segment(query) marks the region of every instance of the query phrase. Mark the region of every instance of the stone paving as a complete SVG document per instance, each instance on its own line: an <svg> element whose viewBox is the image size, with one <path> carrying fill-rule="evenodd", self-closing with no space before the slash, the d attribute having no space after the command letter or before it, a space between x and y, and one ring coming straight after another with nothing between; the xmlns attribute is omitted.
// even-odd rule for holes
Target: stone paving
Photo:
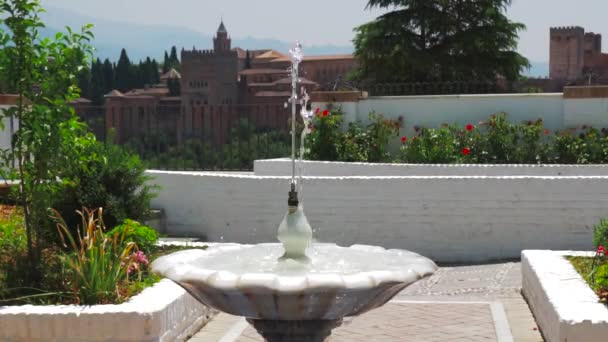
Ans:
<svg viewBox="0 0 608 342"><path fill-rule="evenodd" d="M353 319L348 319L342 327L336 329L329 340L331 342L354 341L450 341L473 342L477 341L518 342L539 342L543 341L526 302L521 295L521 267L519 263L503 263L492 265L442 267L431 277L415 284L403 291L389 305ZM240 318L221 313L209 324L190 340L190 342L259 342L263 340Z"/></svg>

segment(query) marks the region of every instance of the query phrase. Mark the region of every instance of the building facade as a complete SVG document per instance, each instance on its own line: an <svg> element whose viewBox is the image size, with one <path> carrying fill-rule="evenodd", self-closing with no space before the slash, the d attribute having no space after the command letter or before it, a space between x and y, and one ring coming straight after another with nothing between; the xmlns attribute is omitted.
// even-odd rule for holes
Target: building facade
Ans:
<svg viewBox="0 0 608 342"><path fill-rule="evenodd" d="M584 28L576 26L574 27L558 27L550 29L550 78L553 80L562 81L565 83L604 83L608 81L608 54L602 52L602 35L591 32L585 32Z"/></svg>

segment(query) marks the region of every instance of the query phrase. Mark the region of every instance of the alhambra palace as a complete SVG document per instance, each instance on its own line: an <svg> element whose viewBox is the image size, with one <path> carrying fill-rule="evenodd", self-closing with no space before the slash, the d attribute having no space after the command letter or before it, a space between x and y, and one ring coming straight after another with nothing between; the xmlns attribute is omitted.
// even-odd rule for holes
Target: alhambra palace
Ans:
<svg viewBox="0 0 608 342"><path fill-rule="evenodd" d="M116 140L123 141L131 136L136 135L140 129L149 129L155 125L170 135L186 139L203 133L197 131L197 127L220 125L236 111L242 117L243 112L248 111L253 121L265 123L271 127L285 124L283 103L290 97L291 79L288 72L291 62L287 55L271 49L247 50L231 46L231 39L223 22L219 26L213 44L213 50L181 50L181 73L173 69L161 76L161 84L149 86L144 89L134 89L124 93L114 90L105 96L106 130L113 129L116 133ZM301 74L299 85L311 92L315 90L332 90L356 65L356 61L352 54L341 55L305 56L301 66ZM170 96L168 82L179 79L181 90L181 96ZM221 120L213 120L217 116L222 116ZM82 105L86 107L87 101L83 100ZM152 122L152 116L157 120ZM221 140L226 137L216 137Z"/></svg>
<svg viewBox="0 0 608 342"><path fill-rule="evenodd" d="M105 96L105 103L103 107L105 127L99 127L99 131L114 131L117 142L123 142L145 131L157 130L170 137L175 137L177 143L205 135L205 131L227 131L223 125L233 125L235 120L245 117L265 127L286 129L287 121L284 103L290 96L291 80L288 71L290 60L286 54L271 49L249 50L233 47L226 27L222 21L213 40L213 50L181 50L181 73L173 69L161 76L161 84L147 86L143 89L134 89L124 93L114 90ZM530 78L523 82L544 92L560 92L566 85L608 84L608 54L602 52L602 35L588 32L581 27L559 27L550 29L550 78ZM299 84L310 92L335 90L358 63L352 54L343 55L304 56ZM86 116L90 102L84 99L74 105L81 116ZM168 84L179 81L181 92L180 96L170 96ZM228 137L218 134L213 139L224 142Z"/></svg>

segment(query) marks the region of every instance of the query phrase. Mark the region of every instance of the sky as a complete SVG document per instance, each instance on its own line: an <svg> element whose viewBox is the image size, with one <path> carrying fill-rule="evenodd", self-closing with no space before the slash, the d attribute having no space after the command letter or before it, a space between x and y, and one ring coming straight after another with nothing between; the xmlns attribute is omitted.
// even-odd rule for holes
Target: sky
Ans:
<svg viewBox="0 0 608 342"><path fill-rule="evenodd" d="M222 16L230 34L236 37L272 38L287 41L301 40L305 45L320 45L324 44L349 45L353 37L353 28L383 13L379 10L365 10L367 0L310 0L304 1L282 0L42 0L43 4L66 9L93 17L151 25L162 25L187 28L209 34L215 32ZM549 27L577 25L608 37L607 0L514 0L507 14L513 20L524 23L527 27L526 31L520 33L520 42L519 51L531 60L539 62L548 61L549 39Z"/></svg>

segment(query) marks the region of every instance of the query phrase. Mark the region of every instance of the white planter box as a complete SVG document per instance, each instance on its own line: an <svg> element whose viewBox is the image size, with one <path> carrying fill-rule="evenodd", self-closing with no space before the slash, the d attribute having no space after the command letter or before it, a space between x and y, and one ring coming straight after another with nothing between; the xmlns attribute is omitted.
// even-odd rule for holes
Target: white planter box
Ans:
<svg viewBox="0 0 608 342"><path fill-rule="evenodd" d="M169 280L163 280L150 288L146 289L126 303L118 305L74 306L26 306L0 307L0 341L22 342L83 342L106 341L126 342L183 341L196 332L211 318L214 312L196 300L178 285Z"/></svg>
<svg viewBox="0 0 608 342"><path fill-rule="evenodd" d="M441 164L365 163L310 161L303 161L303 171L305 176L433 176L591 176L608 175L608 165L566 165L544 164L539 165L527 164L510 164L504 165L482 164ZM286 176L291 174L291 160L287 158L259 160L254 161L254 171L256 176Z"/></svg>
<svg viewBox="0 0 608 342"><path fill-rule="evenodd" d="M608 308L603 304L598 302L598 298L570 263L564 256L592 256L594 253L581 252L528 250L522 252L522 271L523 293L547 342L569 342L602 341L608 340Z"/></svg>

